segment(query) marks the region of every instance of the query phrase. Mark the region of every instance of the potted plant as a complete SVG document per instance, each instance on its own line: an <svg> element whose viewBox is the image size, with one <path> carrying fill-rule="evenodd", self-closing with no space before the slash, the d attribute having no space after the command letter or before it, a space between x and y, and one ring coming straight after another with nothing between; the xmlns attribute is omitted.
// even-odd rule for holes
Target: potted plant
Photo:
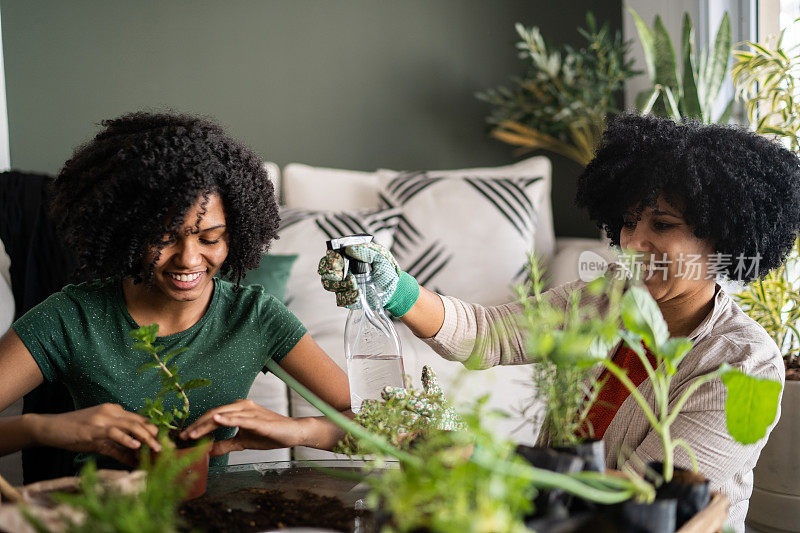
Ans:
<svg viewBox="0 0 800 533"><path fill-rule="evenodd" d="M677 499L677 527L687 521L709 502L708 483L683 470L678 477L674 462L675 450L680 447L686 451L692 463L692 469L696 474L698 467L693 451L686 442L672 437L670 429L684 405L700 386L720 377L727 390L726 411L728 433L741 444L752 444L763 438L776 416L781 389L780 383L752 377L726 364L721 365L718 370L696 378L670 408L670 386L680 363L692 347L692 341L683 337L670 337L667 326L655 302L645 288L633 285L622 298L620 309L624 327L619 333L624 342L634 351L641 361L652 385L655 407L651 406L622 369L609 359L604 359L602 363L626 387L645 415L654 431L660 436L664 458L662 463L649 465L650 469L658 468L656 481L659 499ZM655 356L655 365L648 359L645 348Z"/></svg>
<svg viewBox="0 0 800 533"><path fill-rule="evenodd" d="M61 531L68 533L92 532L171 533L182 530L178 507L189 489L184 473L185 469L203 451L196 449L189 455L176 456L175 450L167 446L152 464L148 455L143 453L143 462L146 475L142 478L137 476L138 472L128 475L128 479L120 479L110 482L101 474L113 471L98 471L92 460L81 469L76 491L49 493L48 498L55 506L53 510L46 506L25 506L21 508L22 514L30 525L38 532Z"/></svg>
<svg viewBox="0 0 800 533"><path fill-rule="evenodd" d="M197 378L181 383L178 366L170 361L177 355L189 348L178 348L161 356L164 346L152 344L156 341L159 327L157 323L131 330L130 335L134 340L133 349L151 355L150 360L142 364L138 369L139 374L155 368L161 376L161 388L154 398L146 398L144 407L138 413L148 418L150 422L159 428L159 438L168 438L177 448L178 455L188 454L193 447L202 446L206 451L187 467L185 475L193 479L191 487L186 496L189 500L205 493L209 461L210 444L204 441L186 441L178 437L184 426L189 415L190 407L187 391L211 385L211 380L204 378ZM164 401L170 393L178 397L180 405L170 409L164 406Z"/></svg>
<svg viewBox="0 0 800 533"><path fill-rule="evenodd" d="M647 73L653 87L637 95L636 106L642 114L652 113L678 121L689 118L698 120L705 124L729 122L733 108L733 99L727 103L720 116L714 119L712 112L722 86L731 52L731 31L729 18L726 11L717 31L713 47L698 54L695 43L693 25L688 13L684 14L681 43L681 62L679 63L670 37L660 17L656 15L652 31L632 8L628 8L634 20L643 50Z"/></svg>
<svg viewBox="0 0 800 533"><path fill-rule="evenodd" d="M537 27L527 28L518 23L515 28L520 40L516 45L520 59L526 60L528 69L522 77L512 79L512 86L486 90L476 96L492 105L493 109L487 120L492 126L491 135L501 141L519 147L524 151L543 149L563 155L584 166L592 159L595 148L605 128L606 115L620 112L617 101L625 80L636 74L628 57L629 42L624 41L619 31L612 33L607 23L599 27L590 11L586 17L586 28L577 30L586 41L585 47L575 48L567 45L556 51L548 47Z"/></svg>
<svg viewBox="0 0 800 533"><path fill-rule="evenodd" d="M646 501L654 497L652 486L635 477L618 477L595 472L582 472L563 474L531 466L514 452L515 445L498 437L484 426L480 400L475 410L462 414L464 428L459 431L437 431L430 428L426 438L405 449L394 446L385 437L370 431L327 405L290 376L273 361L267 361L267 368L358 442L360 452L368 451L379 458L392 458L400 462L400 469L388 469L378 478L366 478L372 489L368 502L371 507L386 513L384 531L485 532L501 533L529 531L525 525L525 517L530 513L534 496L538 490L559 489L583 499L611 505L636 498ZM473 450L471 454L464 453L465 449Z"/></svg>
<svg viewBox="0 0 800 533"><path fill-rule="evenodd" d="M782 403L782 415L762 453L754 471L754 487L748 520L753 525L789 531L800 522L800 460L795 452L796 436L800 428L800 416L795 408L800 402L800 334L797 326L800 315L800 241L796 241L790 257L785 264L769 273L764 279L752 282L744 291L736 296L744 311L763 326L782 351L786 368L786 380ZM744 101L749 122L756 132L779 138L791 151L800 152L800 49L784 47L782 31L778 37L761 43L747 42L748 49L734 52L735 62L731 70L738 96Z"/></svg>

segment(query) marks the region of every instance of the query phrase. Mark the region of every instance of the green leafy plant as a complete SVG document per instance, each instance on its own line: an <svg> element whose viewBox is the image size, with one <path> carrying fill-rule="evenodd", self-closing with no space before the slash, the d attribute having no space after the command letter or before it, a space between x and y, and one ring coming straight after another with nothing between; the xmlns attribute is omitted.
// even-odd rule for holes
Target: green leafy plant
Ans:
<svg viewBox="0 0 800 533"><path fill-rule="evenodd" d="M408 388L409 394L415 394L427 405L425 417L409 409L407 398L394 396L382 401L374 400L365 400L360 411L352 420L373 434L383 437L394 447L405 450L428 438L432 432L437 432L443 414L450 406L441 395ZM367 455L377 452L369 443L348 433L337 446L335 452L351 456Z"/></svg>
<svg viewBox="0 0 800 533"><path fill-rule="evenodd" d="M515 28L521 40L516 44L520 58L528 62L528 70L522 77L512 79L512 88L501 87L480 93L476 96L492 105L493 109L487 121L494 126L491 135L503 142L520 147L524 150L543 149L566 156L582 165L588 164L604 130L606 116L610 113L618 113L617 100L625 80L638 73L631 68L633 62L627 58L630 43L623 40L620 31L612 32L607 23L599 27L592 13L587 13L585 29L579 27L578 31L586 40L586 46L577 49L567 45L557 50L548 47L537 27L527 28L518 23Z"/></svg>
<svg viewBox="0 0 800 533"><path fill-rule="evenodd" d="M712 111L719 96L731 51L731 31L729 18L726 11L717 31L713 48L698 53L696 46L692 21L688 14L684 14L681 43L681 61L679 65L671 39L660 17L656 15L652 31L632 8L627 8L633 17L644 54L646 70L653 87L637 95L636 106L643 114L651 113L678 121L688 118L696 119L705 124L729 122L733 109L733 99L728 102L720 116L714 119Z"/></svg>
<svg viewBox="0 0 800 533"><path fill-rule="evenodd" d="M184 470L197 456L201 449L179 458L165 441L164 452L151 464L147 453L142 455L142 463L147 474L141 490L123 491L101 482L95 463L90 461L81 469L80 486L78 493L56 493L51 496L55 503L66 505L79 512L81 519L65 519L65 532L70 533L170 533L179 531L181 523L177 510L191 480L183 475ZM26 518L40 532L48 531L29 509L26 513Z"/></svg>
<svg viewBox="0 0 800 533"><path fill-rule="evenodd" d="M603 360L603 365L629 390L631 395L641 408L654 431L660 436L664 455L663 466L663 477L666 482L671 481L674 473L674 455L677 448L683 448L689 456L696 472L697 464L693 450L685 441L671 437L670 429L685 404L698 388L719 377L727 389L727 397L725 407L728 431L733 438L742 444L752 444L765 436L767 428L775 420L781 388L781 383L749 376L725 363L717 370L694 379L670 408L670 386L679 365L692 347L692 341L684 337L670 337L667 326L656 303L645 288L633 285L624 295L621 302L621 315L624 326L620 334L626 344L634 351L641 361L652 384L656 407L652 408L623 370L609 359ZM651 364L644 347L655 356L655 364Z"/></svg>
<svg viewBox="0 0 800 533"><path fill-rule="evenodd" d="M763 43L747 42L748 50L734 52L735 62L732 68L732 74L738 95L745 103L748 119L756 132L777 137L793 151L800 152L800 52L796 46L790 49L783 48L784 29L775 40L770 39ZM800 318L800 240L796 240L787 261L760 279L754 281L736 297L745 312L763 326L782 351L787 369L797 375L800 371L800 334L797 323Z"/></svg>
<svg viewBox="0 0 800 533"><path fill-rule="evenodd" d="M189 414L190 404L186 391L210 385L211 381L205 378L197 378L181 383L178 366L170 363L175 356L187 350L187 348L180 348L173 350L162 356L160 354L165 347L158 345L153 345L157 337L159 327L157 323L131 330L130 335L134 340L133 349L151 354L153 360L145 363L139 367L138 372L141 373L151 369L157 369L161 375L161 388L155 397L145 399L145 405L139 412L163 431L176 430L182 429ZM169 393L174 393L182 402L182 406L171 409L165 409L164 400Z"/></svg>
<svg viewBox="0 0 800 533"><path fill-rule="evenodd" d="M798 332L798 320L800 320L800 240L796 240L789 258L779 267L771 271L765 276L752 282L741 293L734 295L744 311L764 328L781 350L787 370L794 371L795 375L800 371L800 332Z"/></svg>
<svg viewBox="0 0 800 533"><path fill-rule="evenodd" d="M609 303L607 311L601 315L593 309L581 305L579 291L571 293L565 310L555 307L544 294L544 274L539 260L532 254L529 264L529 282L517 287L517 296L523 310L520 320L522 329L526 335L527 355L533 364L533 374L536 390L545 400L545 413L541 435L546 436L550 445L559 447L573 446L593 436L591 424L586 418L602 386L591 379L592 370L618 341L619 304L622 293L622 281L601 277L589 283L585 290L590 294L607 293Z"/></svg>
<svg viewBox="0 0 800 533"><path fill-rule="evenodd" d="M462 415L466 428L462 431L433 432L417 446L405 450L391 445L385 437L372 432L346 417L321 400L284 371L278 364L270 360L266 367L343 430L377 453L400 461L400 469L389 469L379 478L366 478L373 488L368 502L374 507L380 503L392 516L392 523L385 531L412 531L422 528L437 532L524 532L523 516L531 507L530 502L536 490L558 488L588 500L609 504L621 502L634 497L651 502L655 495L652 486L636 478L619 478L591 472L566 475L534 468L512 453L513 445L499 438L481 424L480 404L473 413Z"/></svg>
<svg viewBox="0 0 800 533"><path fill-rule="evenodd" d="M789 49L783 47L784 29L775 40L769 39L766 43L746 42L749 50L734 51L735 62L731 70L738 97L744 100L748 119L758 133L777 136L787 144L790 149L796 152L800 151L800 91L798 81L800 74L800 51L797 46Z"/></svg>

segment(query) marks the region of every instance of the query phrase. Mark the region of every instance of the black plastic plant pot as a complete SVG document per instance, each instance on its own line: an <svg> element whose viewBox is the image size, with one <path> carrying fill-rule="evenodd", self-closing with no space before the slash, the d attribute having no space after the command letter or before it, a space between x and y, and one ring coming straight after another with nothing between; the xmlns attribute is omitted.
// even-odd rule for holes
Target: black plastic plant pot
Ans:
<svg viewBox="0 0 800 533"><path fill-rule="evenodd" d="M534 467L561 473L571 473L583 471L584 461L578 456L557 451L551 448L533 447L522 445L518 445L515 452L522 457ZM558 489L540 491L534 500L534 513L531 517L544 517L554 520L562 520L568 516L571 496Z"/></svg>
<svg viewBox="0 0 800 533"><path fill-rule="evenodd" d="M526 521L526 527L534 531L552 533L619 533L619 527L618 523L610 518L597 513L587 511L564 518L547 517L537 518Z"/></svg>
<svg viewBox="0 0 800 533"><path fill-rule="evenodd" d="M600 440L588 440L574 446L564 447L555 447L554 450L578 456L584 460L584 465L583 470L587 471L602 472L606 472L605 447L604 441Z"/></svg>
<svg viewBox="0 0 800 533"><path fill-rule="evenodd" d="M561 473L570 473L582 471L584 468L584 460L577 455L558 451L552 448L534 447L523 445L517 445L515 452L535 467Z"/></svg>
<svg viewBox="0 0 800 533"><path fill-rule="evenodd" d="M673 499L661 499L657 498L652 504L640 503L630 500L622 504L620 508L620 531L627 533L674 533L676 529L676 514L677 502Z"/></svg>
<svg viewBox="0 0 800 533"><path fill-rule="evenodd" d="M711 498L711 494L709 482L705 477L690 470L675 468L672 480L668 483L663 484L657 488L657 498L671 498L677 501L676 527L679 528L708 505ZM663 464L659 462L649 462L648 467L659 473L663 472Z"/></svg>

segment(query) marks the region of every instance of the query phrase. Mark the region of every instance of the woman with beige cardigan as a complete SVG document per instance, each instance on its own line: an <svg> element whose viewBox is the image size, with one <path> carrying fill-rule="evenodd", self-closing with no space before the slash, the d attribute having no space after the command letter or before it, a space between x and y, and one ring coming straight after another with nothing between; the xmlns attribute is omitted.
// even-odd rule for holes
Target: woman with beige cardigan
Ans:
<svg viewBox="0 0 800 533"><path fill-rule="evenodd" d="M762 137L737 128L690 123L681 125L662 118L626 116L611 122L595 157L578 181L577 201L608 235L614 245L635 253L641 281L656 301L672 335L689 337L695 345L679 366L669 397L676 400L694 379L727 363L749 374L783 383L784 369L781 352L763 328L745 314L716 280L725 277L747 282L759 278L784 260L800 228L800 162L793 153ZM525 341L514 317L522 308L516 302L488 308L422 289L412 277L401 271L388 250L373 244L347 248L346 255L372 264L373 278L386 295L381 303L445 359L464 362L469 357L481 367L527 363ZM751 445L738 444L727 432L724 408L726 392L719 378L702 385L683 408L672 428L672 437L685 440L695 451L701 474L711 480L712 489L724 492L731 500L729 525L742 532L753 483L752 470L767 439ZM661 443L636 403L614 377L604 384L603 399L590 415L597 436L605 440L608 466L616 468L619 450L630 450L642 462L662 460ZM352 305L357 291L352 276L344 276L341 256L330 251L319 265L324 287L336 293L338 305ZM628 372L645 398L653 404L652 388L639 359L619 345L608 355ZM565 307L571 292L581 290L586 283L578 281L549 290L550 301ZM604 308L603 296L582 295L582 305ZM682 449L676 455L677 466L690 468L690 460Z"/></svg>

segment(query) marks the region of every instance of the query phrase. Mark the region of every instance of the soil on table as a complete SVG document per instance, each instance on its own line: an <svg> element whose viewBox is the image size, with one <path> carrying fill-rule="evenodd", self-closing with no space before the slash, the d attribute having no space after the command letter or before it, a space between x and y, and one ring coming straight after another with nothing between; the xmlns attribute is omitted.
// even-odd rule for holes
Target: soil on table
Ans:
<svg viewBox="0 0 800 533"><path fill-rule="evenodd" d="M356 518L363 516L369 512L346 507L338 498L322 496L306 491L298 491L298 498L287 498L282 491L251 488L238 491L233 494L241 494L255 510L246 510L234 508L213 498L203 497L185 502L178 512L187 524L181 531L223 531L235 533L253 532L294 527L316 527L348 532L353 531Z"/></svg>

